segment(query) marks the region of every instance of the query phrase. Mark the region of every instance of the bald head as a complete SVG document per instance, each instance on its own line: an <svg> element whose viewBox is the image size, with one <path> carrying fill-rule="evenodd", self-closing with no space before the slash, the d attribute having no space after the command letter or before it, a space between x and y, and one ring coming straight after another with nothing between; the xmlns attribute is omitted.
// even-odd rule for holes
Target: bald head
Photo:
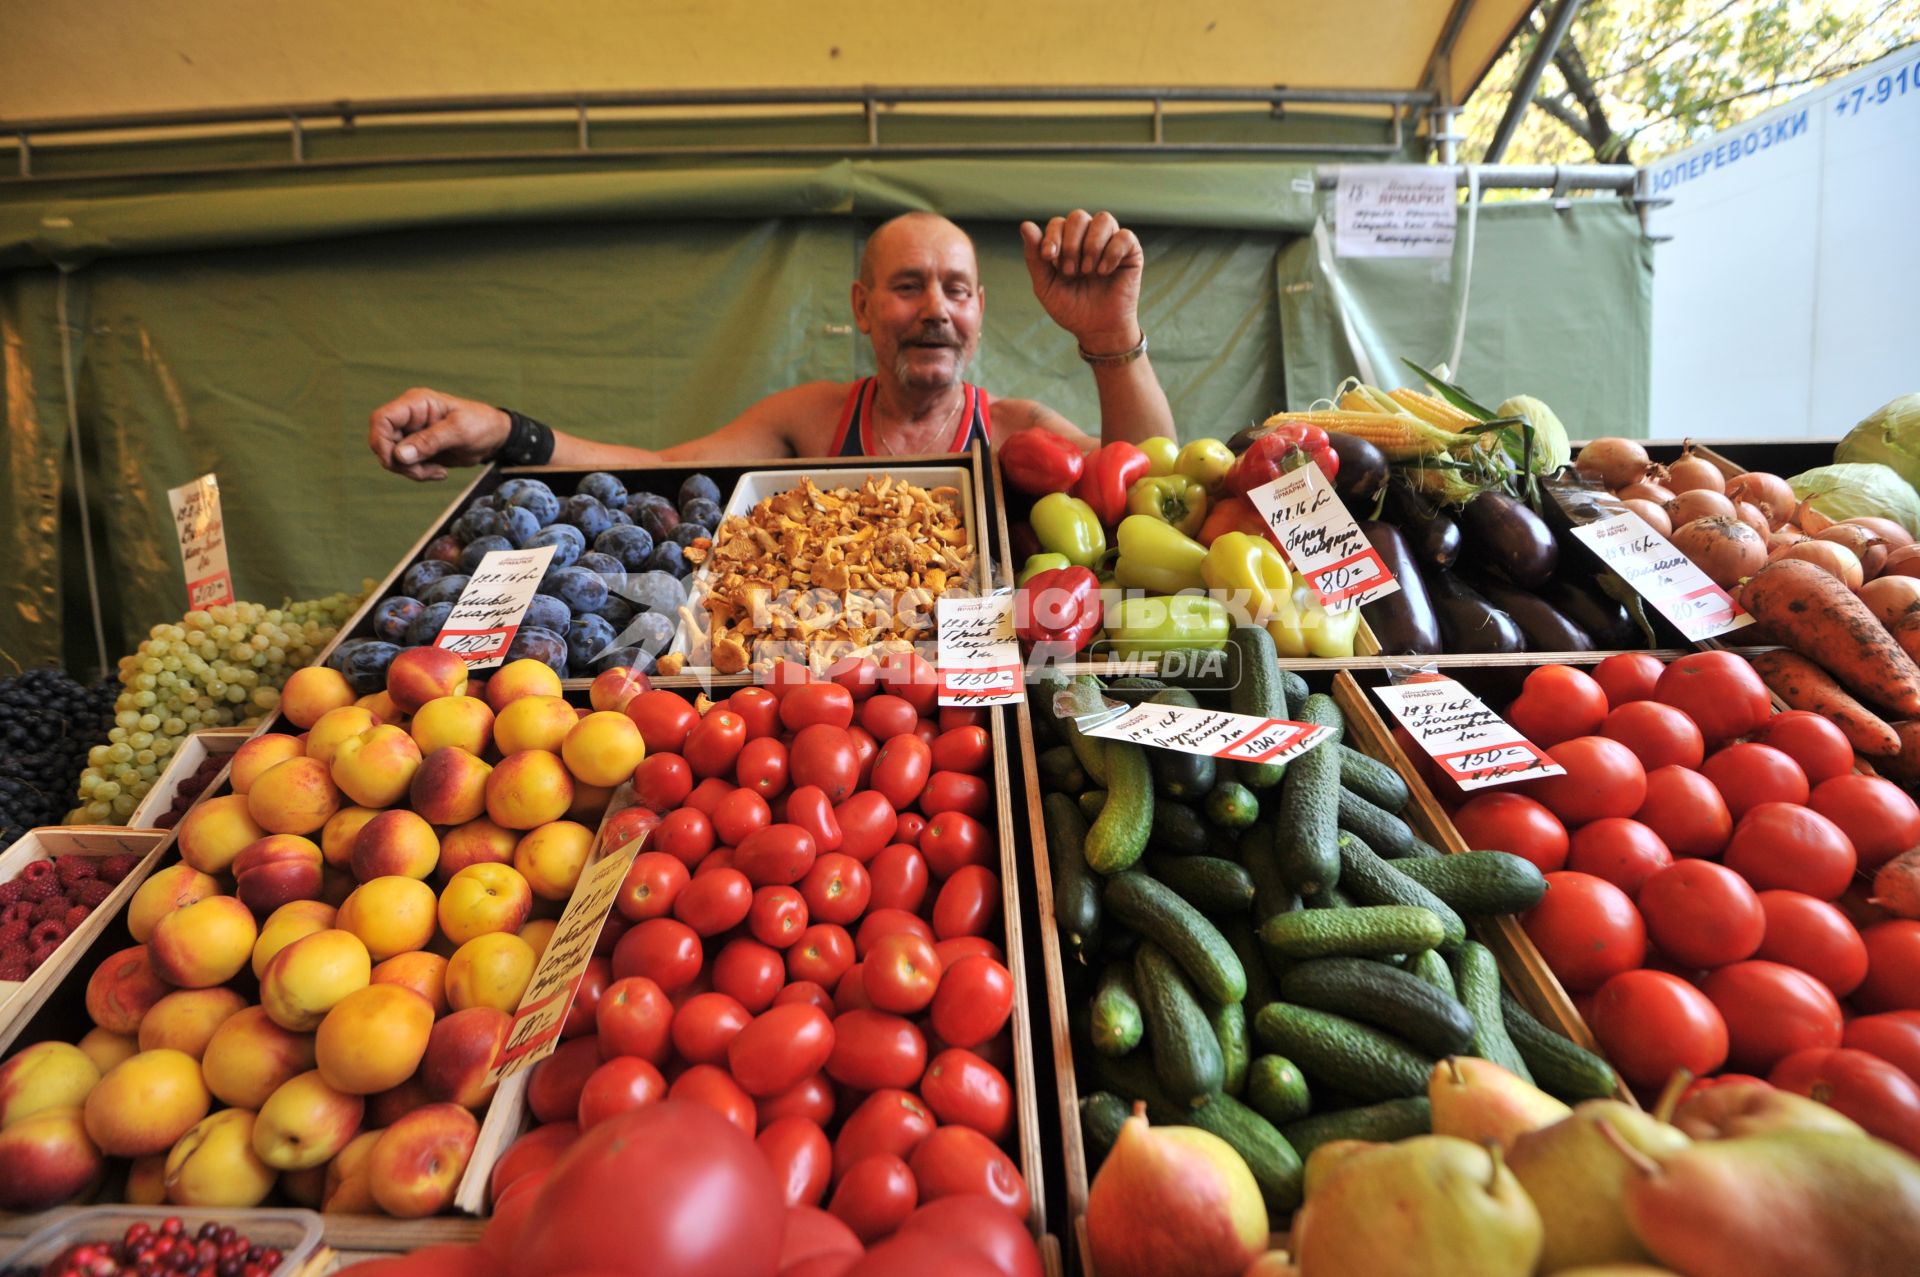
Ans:
<svg viewBox="0 0 1920 1277"><path fill-rule="evenodd" d="M881 270L881 264L895 248L903 245L911 247L952 238L964 243L968 256L974 256L973 244L969 236L947 217L928 211L911 211L890 219L875 229L865 242L859 265L859 282L866 287L872 287Z"/></svg>

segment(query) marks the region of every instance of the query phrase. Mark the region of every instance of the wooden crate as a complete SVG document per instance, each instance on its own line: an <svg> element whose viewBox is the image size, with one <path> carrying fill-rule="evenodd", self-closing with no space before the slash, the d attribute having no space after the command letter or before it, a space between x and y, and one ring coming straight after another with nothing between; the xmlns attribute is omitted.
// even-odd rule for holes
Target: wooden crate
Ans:
<svg viewBox="0 0 1920 1277"><path fill-rule="evenodd" d="M197 770L209 756L230 756L255 734L256 728L237 727L204 730L190 734L173 753L168 765L129 818L128 827L136 829L157 829L156 820L170 809L181 784Z"/></svg>

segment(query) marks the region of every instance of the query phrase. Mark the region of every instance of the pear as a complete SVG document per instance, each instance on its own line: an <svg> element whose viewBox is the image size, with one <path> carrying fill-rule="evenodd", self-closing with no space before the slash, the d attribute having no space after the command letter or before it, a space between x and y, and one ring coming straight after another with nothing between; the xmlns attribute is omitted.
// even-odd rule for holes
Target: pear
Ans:
<svg viewBox="0 0 1920 1277"><path fill-rule="evenodd" d="M1331 1177L1336 1170L1346 1165L1354 1155L1382 1147L1378 1142L1360 1140L1334 1140L1312 1149L1305 1164L1303 1179L1303 1193L1310 1194Z"/></svg>
<svg viewBox="0 0 1920 1277"><path fill-rule="evenodd" d="M1539 1214L1502 1161L1498 1148L1485 1148L1450 1136L1422 1136L1354 1154L1324 1181L1296 1215L1294 1233L1296 1263L1303 1277L1530 1277L1542 1246Z"/></svg>
<svg viewBox="0 0 1920 1277"><path fill-rule="evenodd" d="M1820 1130L1865 1138L1866 1132L1850 1118L1815 1100L1759 1082L1729 1082L1700 1090L1679 1105L1673 1116L1673 1124L1695 1139L1725 1139L1785 1130Z"/></svg>
<svg viewBox="0 0 1920 1277"><path fill-rule="evenodd" d="M1657 1163L1633 1153L1642 1174L1629 1184L1625 1198L1628 1222L1656 1260L1692 1277L1808 1277L1811 1273L1884 1276L1914 1273L1920 1266L1920 1162L1882 1141L1823 1131L1790 1130L1734 1139L1697 1142Z"/></svg>
<svg viewBox="0 0 1920 1277"><path fill-rule="evenodd" d="M1671 1270L1642 1264L1610 1264L1584 1265L1578 1267L1551 1271L1551 1277L1681 1277Z"/></svg>
<svg viewBox="0 0 1920 1277"><path fill-rule="evenodd" d="M1222 1139L1198 1128L1178 1126L1149 1127L1144 1104L1136 1104L1089 1189L1086 1228L1093 1268L1104 1277L1147 1277L1176 1272L1196 1277L1237 1277L1269 1248L1269 1217L1258 1185L1243 1159Z"/></svg>
<svg viewBox="0 0 1920 1277"><path fill-rule="evenodd" d="M1688 1146L1689 1137L1668 1124L1617 1100L1589 1100L1574 1108L1570 1116L1550 1126L1518 1136L1508 1156L1509 1167L1540 1213L1544 1232L1542 1267L1549 1274L1570 1266L1647 1260L1650 1256L1626 1222L1623 1198L1628 1182L1640 1173L1622 1150L1619 1141L1657 1161Z"/></svg>
<svg viewBox="0 0 1920 1277"><path fill-rule="evenodd" d="M1476 1143L1495 1142L1508 1150L1520 1134L1555 1123L1572 1113L1570 1107L1497 1064L1475 1057L1455 1056L1441 1060L1430 1074L1428 1088L1434 1134L1455 1136Z"/></svg>

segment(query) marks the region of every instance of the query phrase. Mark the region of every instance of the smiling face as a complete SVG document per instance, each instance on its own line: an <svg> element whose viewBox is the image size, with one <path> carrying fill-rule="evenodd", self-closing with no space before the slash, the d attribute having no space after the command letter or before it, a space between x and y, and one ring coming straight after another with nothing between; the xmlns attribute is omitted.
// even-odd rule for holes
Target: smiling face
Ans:
<svg viewBox="0 0 1920 1277"><path fill-rule="evenodd" d="M857 326L872 342L878 368L905 390L936 391L957 384L976 351L984 302L973 245L967 235L947 219L931 214L906 214L883 225L870 237L862 259L861 278L853 285L852 302Z"/></svg>

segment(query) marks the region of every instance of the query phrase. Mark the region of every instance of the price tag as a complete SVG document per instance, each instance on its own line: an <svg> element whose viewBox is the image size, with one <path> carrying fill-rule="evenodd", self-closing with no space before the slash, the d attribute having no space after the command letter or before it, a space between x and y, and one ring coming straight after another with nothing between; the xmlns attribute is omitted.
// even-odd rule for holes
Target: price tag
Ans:
<svg viewBox="0 0 1920 1277"><path fill-rule="evenodd" d="M1375 695L1408 730L1424 751L1433 758L1464 791L1541 777L1566 774L1562 768L1454 679L1436 677L1375 689Z"/></svg>
<svg viewBox="0 0 1920 1277"><path fill-rule="evenodd" d="M1022 662L1013 623L1013 595L1010 589L983 596L947 596L937 602L937 658L940 681L939 700L940 705L979 706L1017 702L1025 699Z"/></svg>
<svg viewBox="0 0 1920 1277"><path fill-rule="evenodd" d="M217 477L210 473L168 492L185 576L190 611L233 602L233 593Z"/></svg>
<svg viewBox="0 0 1920 1277"><path fill-rule="evenodd" d="M1308 463L1246 494L1275 532L1287 559L1305 578L1329 610L1344 610L1396 592L1401 588L1318 467Z"/></svg>
<svg viewBox="0 0 1920 1277"><path fill-rule="evenodd" d="M485 669L501 665L556 548L550 545L523 550L498 550L483 556L435 639L435 645L459 654L471 669Z"/></svg>
<svg viewBox="0 0 1920 1277"><path fill-rule="evenodd" d="M1186 753L1258 763L1282 763L1313 748L1332 735L1331 728L1257 716L1161 704L1141 704L1091 726L1077 725L1085 735L1119 740Z"/></svg>
<svg viewBox="0 0 1920 1277"><path fill-rule="evenodd" d="M647 839L642 836L585 867L551 936L511 1022L509 1032L488 1074L494 1084L539 1062L556 1049L562 1027L608 915L631 864Z"/></svg>
<svg viewBox="0 0 1920 1277"><path fill-rule="evenodd" d="M1677 627L1688 640L1696 642L1722 635L1755 623L1753 618L1737 605L1731 596L1634 512L1627 511L1602 520L1572 528L1573 534L1593 549L1608 566Z"/></svg>

